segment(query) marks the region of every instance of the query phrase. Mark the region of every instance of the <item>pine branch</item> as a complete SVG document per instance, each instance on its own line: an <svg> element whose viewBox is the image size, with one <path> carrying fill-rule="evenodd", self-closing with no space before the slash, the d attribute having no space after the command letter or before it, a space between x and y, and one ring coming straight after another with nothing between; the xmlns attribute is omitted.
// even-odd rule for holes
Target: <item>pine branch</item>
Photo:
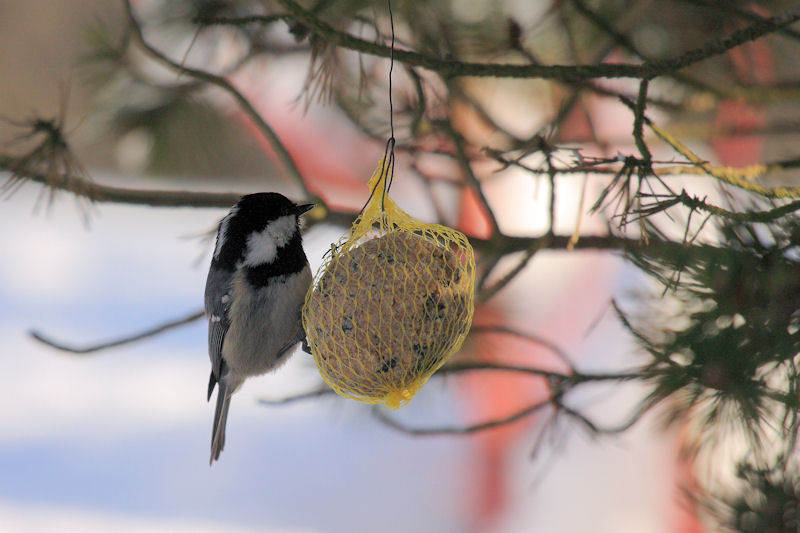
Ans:
<svg viewBox="0 0 800 533"><path fill-rule="evenodd" d="M111 186L97 183L81 176L67 173L60 174L53 179L43 173L30 170L18 164L19 159L6 155L0 155L0 170L6 171L20 178L73 194L77 197L100 203L115 203L156 207L224 208L228 208L237 202L242 194L229 192L215 193L201 191L140 189Z"/></svg>
<svg viewBox="0 0 800 533"><path fill-rule="evenodd" d="M416 66L437 72L446 78L465 76L552 79L574 81L601 78L631 78L650 79L672 73L746 43L767 35L800 19L800 7L796 7L773 17L757 21L746 27L722 38L710 41L703 46L670 58L636 64L558 65L479 63L443 59L413 51L394 49L394 59L410 66ZM289 13L327 42L343 48L380 57L390 57L392 53L390 47L362 39L334 28L292 0L279 0Z"/></svg>
<svg viewBox="0 0 800 533"><path fill-rule="evenodd" d="M651 163L652 157L651 153L643 137L643 124L646 107L648 87L649 83L647 79L640 81L638 97L633 110L634 114L633 133L634 140L642 159L643 167L649 167Z"/></svg>

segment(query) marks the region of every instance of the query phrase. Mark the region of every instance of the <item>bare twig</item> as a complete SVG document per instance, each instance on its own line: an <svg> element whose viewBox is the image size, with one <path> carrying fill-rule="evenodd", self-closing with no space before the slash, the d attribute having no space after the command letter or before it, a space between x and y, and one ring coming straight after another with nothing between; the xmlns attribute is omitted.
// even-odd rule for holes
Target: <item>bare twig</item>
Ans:
<svg viewBox="0 0 800 533"><path fill-rule="evenodd" d="M469 362L449 363L438 370L434 376L440 376L475 371L495 371L528 374L539 377L563 381L569 379L571 375L535 367L480 361L476 362Z"/></svg>
<svg viewBox="0 0 800 533"><path fill-rule="evenodd" d="M547 397L547 399L534 403L509 415L466 426L447 426L423 428L417 428L406 425L402 423L390 416L381 408L374 407L371 411L381 422L392 428L407 434L417 436L428 435L459 435L475 433L507 425L530 416L534 414L551 403L552 399Z"/></svg>
<svg viewBox="0 0 800 533"><path fill-rule="evenodd" d="M441 368L434 376L474 371L490 371L513 372L548 378L552 384L558 388L561 394L577 385L589 382L629 381L641 378L640 374L634 371L613 373L586 373L573 370L568 374L535 367L481 361L473 362L450 363Z"/></svg>
<svg viewBox="0 0 800 533"><path fill-rule="evenodd" d="M157 335L161 333L193 322L201 318L205 315L204 311L197 311L179 319L167 322L141 332L110 341L91 345L84 347L79 347L55 341L36 330L32 330L28 333L36 340L56 349L73 354L79 355L88 354L115 347L131 343Z"/></svg>
<svg viewBox="0 0 800 533"><path fill-rule="evenodd" d="M471 162L466 152L461 134L455 130L449 121L445 121L440 125L453 142L456 149L457 159L468 183L472 187L482 204L486 215L488 217L491 228L491 235L501 235L498 223L493 210L484 193L481 184L473 170Z"/></svg>
<svg viewBox="0 0 800 533"><path fill-rule="evenodd" d="M478 295L478 301L484 302L490 299L508 285L521 271L525 269L532 258L539 250L547 247L552 237L550 234L546 234L542 239L536 242L532 243L530 247L525 250L523 256L513 268L493 284L482 289Z"/></svg>
<svg viewBox="0 0 800 533"><path fill-rule="evenodd" d="M623 422L615 426L603 426L596 423L580 412L563 404L559 404L557 413L562 413L571 417L582 423L584 427L594 434L612 435L624 432L628 430L640 420L642 416L647 410L648 406L642 404Z"/></svg>
<svg viewBox="0 0 800 533"><path fill-rule="evenodd" d="M267 406L277 406L304 401L334 394L334 391L330 388L326 386L322 386L307 392L278 399L274 399L260 398L258 401L259 404Z"/></svg>
<svg viewBox="0 0 800 533"><path fill-rule="evenodd" d="M544 347L555 354L574 372L575 368L568 354L552 342L537 335L528 332L524 332L501 324L495 325L473 325L469 333L483 334L481 333L498 333L518 337L523 339L540 345Z"/></svg>

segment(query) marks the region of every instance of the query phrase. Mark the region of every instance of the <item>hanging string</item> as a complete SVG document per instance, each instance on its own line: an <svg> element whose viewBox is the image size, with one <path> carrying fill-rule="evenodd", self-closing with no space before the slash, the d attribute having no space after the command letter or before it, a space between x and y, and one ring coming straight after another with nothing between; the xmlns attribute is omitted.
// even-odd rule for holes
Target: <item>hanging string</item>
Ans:
<svg viewBox="0 0 800 533"><path fill-rule="evenodd" d="M393 106L392 78L394 63L395 39L395 33L391 3L391 0L387 0L391 34L390 55L390 63L388 77L389 114L390 126L390 138L387 144L391 142L392 148L392 155L395 141L394 135Z"/></svg>
<svg viewBox="0 0 800 533"><path fill-rule="evenodd" d="M394 150L395 146L394 125L392 78L394 63L395 33L391 3L391 0L387 0L387 4L389 17L391 34L390 55L390 63L388 77L389 112L390 132L390 136L386 144L384 156L384 168L385 172L383 181L384 185L383 189L382 206L383 210L385 197L391 186L394 173L395 154Z"/></svg>
<svg viewBox="0 0 800 533"><path fill-rule="evenodd" d="M385 199L392 184L394 175L395 157L394 117L393 106L393 91L392 78L394 63L395 37L395 32L391 0L387 0L387 3L391 33L390 54L390 61L388 77L389 116L390 132L390 136L386 143L382 163L380 175L378 182L371 192L367 200L361 210L362 213L375 194L378 184L382 184L381 210L385 210Z"/></svg>

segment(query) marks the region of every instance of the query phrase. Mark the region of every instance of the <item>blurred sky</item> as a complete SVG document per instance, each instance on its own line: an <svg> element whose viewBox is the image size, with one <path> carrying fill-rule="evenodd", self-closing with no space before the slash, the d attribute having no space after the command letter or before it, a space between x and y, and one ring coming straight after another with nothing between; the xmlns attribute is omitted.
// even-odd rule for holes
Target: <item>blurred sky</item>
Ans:
<svg viewBox="0 0 800 533"><path fill-rule="evenodd" d="M381 427L360 406L328 401L276 408L255 405L257 396L279 397L319 382L309 358L299 356L278 374L249 382L236 397L229 422L229 438L222 460L209 469L208 462L212 408L204 399L208 370L205 325L199 322L154 339L102 354L78 357L59 354L32 341L25 332L35 326L59 339L83 343L133 331L198 309L201 303L208 249L189 237L208 229L222 212L176 210L160 211L137 208L104 206L87 232L69 201L59 202L47 216L31 216L36 192L31 187L4 205L0 217L2 228L17 228L0 236L5 258L0 267L0 327L5 387L0 415L4 429L0 437L0 524L17 524L22 530L55 528L66 516L76 532L96 524L98 532L111 522L123 528L151 530L157 525L165 530L246 526L274 531L413 531L423 524L445 532L457 523L458 481L469 464L466 441L408 438ZM447 405L447 393L435 401ZM419 474L408 476L410 465Z"/></svg>

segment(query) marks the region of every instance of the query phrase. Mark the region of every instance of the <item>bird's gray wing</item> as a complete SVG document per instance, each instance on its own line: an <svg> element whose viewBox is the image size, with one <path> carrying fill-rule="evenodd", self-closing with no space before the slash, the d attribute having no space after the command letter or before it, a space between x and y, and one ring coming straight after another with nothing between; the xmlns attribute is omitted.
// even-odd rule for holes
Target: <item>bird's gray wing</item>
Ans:
<svg viewBox="0 0 800 533"><path fill-rule="evenodd" d="M303 303L296 310L297 319L295 331L290 339L279 351L275 359L279 359L290 350L294 348L298 343L303 342L303 349L305 352L307 347L306 338L306 334L303 328L302 317L302 311ZM311 353L309 348L307 353Z"/></svg>
<svg viewBox="0 0 800 533"><path fill-rule="evenodd" d="M221 379L225 369L225 363L222 357L222 348L225 336L230 325L230 320L229 316L231 281L233 277L233 272L222 270L212 269L209 273L207 280L205 292L205 309L209 324L208 340L209 354L212 368L209 380L208 391L209 400L217 382Z"/></svg>

